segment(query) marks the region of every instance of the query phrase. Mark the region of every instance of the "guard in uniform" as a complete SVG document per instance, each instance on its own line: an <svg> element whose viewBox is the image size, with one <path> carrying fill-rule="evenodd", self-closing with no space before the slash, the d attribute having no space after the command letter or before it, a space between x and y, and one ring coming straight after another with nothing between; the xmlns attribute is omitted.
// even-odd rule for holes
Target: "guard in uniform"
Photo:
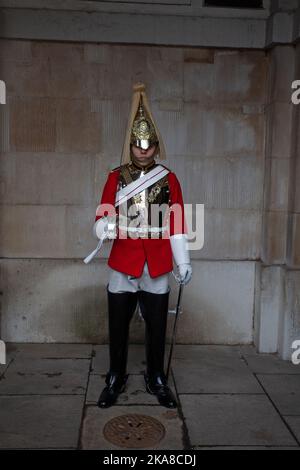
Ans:
<svg viewBox="0 0 300 470"><path fill-rule="evenodd" d="M170 288L169 283L169 276L173 268L173 258L178 268L180 282L185 284L191 280L192 271L187 243L187 229L184 216L184 206L180 184L175 174L166 167L154 161L157 155L161 161L166 159L164 145L159 131L152 116L145 91L145 84L138 83L133 86L133 95L130 115L122 153L121 165L109 173L96 214L93 232L99 239L113 227L113 244L108 261L110 269L109 281L107 285L110 366L105 379L106 385L99 396L98 407L108 407L114 404L119 394L124 391L128 377L127 370L128 343L130 322L138 304L145 323L145 343L147 367L144 376L147 392L155 395L162 406L173 408L177 406L175 397L168 385L164 369L165 342ZM160 209L155 212L154 208Z"/></svg>

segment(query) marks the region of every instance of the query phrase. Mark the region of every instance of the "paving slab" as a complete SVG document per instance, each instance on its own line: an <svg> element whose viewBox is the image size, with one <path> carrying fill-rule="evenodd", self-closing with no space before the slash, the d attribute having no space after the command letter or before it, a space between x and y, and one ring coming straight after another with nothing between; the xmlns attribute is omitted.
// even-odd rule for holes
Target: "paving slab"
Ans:
<svg viewBox="0 0 300 470"><path fill-rule="evenodd" d="M294 434L298 440L300 446L300 416L284 416L285 421L286 421L292 430Z"/></svg>
<svg viewBox="0 0 300 470"><path fill-rule="evenodd" d="M7 348L14 356L18 355L18 357L26 357L49 358L91 358L92 354L92 344L73 344L51 343L7 343Z"/></svg>
<svg viewBox="0 0 300 470"><path fill-rule="evenodd" d="M247 366L244 360L239 356L239 347L225 347L189 345L190 346L178 345L177 344L173 364L173 369L178 393L263 393L262 389L255 377Z"/></svg>
<svg viewBox="0 0 300 470"><path fill-rule="evenodd" d="M17 348L10 343L7 343L6 341L5 346L6 352L6 356L5 360L6 360L5 364L0 364L0 377L1 377L10 364L12 360L16 357L17 353Z"/></svg>
<svg viewBox="0 0 300 470"><path fill-rule="evenodd" d="M0 395L21 394L21 395L28 394L85 394L90 364L89 359L42 359L30 357L17 357L12 362L5 372L1 377L0 384Z"/></svg>
<svg viewBox="0 0 300 470"><path fill-rule="evenodd" d="M171 375L168 382L174 393L178 392L180 408L174 410L161 407L156 397L146 392L142 373L146 367L144 344L129 344L128 370L129 376L125 392L120 395L115 406L108 409L101 409L95 406L101 391L105 385L105 377L109 363L109 345L63 344L7 343L7 364L0 369L0 448L76 448L79 441L79 432L87 386L84 425L82 429L81 444L82 448L115 450L119 448L105 440L102 429L109 419L126 413L140 413L155 417L166 427L166 435L155 449L187 449L189 436L192 448L197 450L240 449L258 450L277 449L300 450L300 376L297 368L288 361L282 361L274 354L258 354L252 345L242 346L176 345L172 365L176 386ZM166 361L170 346L166 345ZM185 420L185 426L182 420L181 409Z"/></svg>
<svg viewBox="0 0 300 470"><path fill-rule="evenodd" d="M84 397L80 396L4 396L0 396L0 448L32 448L36 449L43 448L77 448L82 412Z"/></svg>
<svg viewBox="0 0 300 470"><path fill-rule="evenodd" d="M157 399L155 396L148 393L145 388L144 377L140 374L130 374L127 383L125 391L119 395L117 403L120 405L145 405L158 404ZM105 385L105 375L100 375L90 374L86 403L91 404L95 404L98 400L100 393ZM176 396L175 386L173 382L172 377L170 377L168 383L171 389Z"/></svg>
<svg viewBox="0 0 300 470"><path fill-rule="evenodd" d="M9 366L12 362L13 361L13 357L6 353L6 360L5 364L0 364L0 379L1 377L5 372Z"/></svg>
<svg viewBox="0 0 300 470"><path fill-rule="evenodd" d="M295 365L290 361L283 360L279 358L276 354L257 353L254 348L250 348L245 346L240 349L242 355L251 371L255 373L260 373L293 374L300 374L300 365Z"/></svg>
<svg viewBox="0 0 300 470"><path fill-rule="evenodd" d="M172 450L183 449L183 437L182 422L177 409L169 409L159 406L118 406L118 405L106 409L102 409L95 406L87 406L83 424L81 442L81 449L98 449L115 450L119 449L124 450L124 447L119 447L106 440L103 433L103 428L108 421L118 416L129 414L140 414L150 416L155 418L161 422L165 428L165 435L161 441L154 447L145 447L145 449L157 449ZM126 448L131 450L134 448Z"/></svg>
<svg viewBox="0 0 300 470"><path fill-rule="evenodd" d="M188 430L191 443L192 446L238 446L261 445L284 446L293 446L298 444L266 396L262 395L244 395L180 395L180 399L183 413Z"/></svg>
<svg viewBox="0 0 300 470"><path fill-rule="evenodd" d="M146 362L145 357L145 350L144 345L134 344L129 344L128 357L128 362L127 369L128 373L134 374L138 374L142 373L145 369ZM98 345L93 347L94 353L92 364L92 373L97 374L104 374L107 372L109 365L109 345Z"/></svg>
<svg viewBox="0 0 300 470"><path fill-rule="evenodd" d="M258 373L257 377L281 414L286 415L300 415L300 375L269 374L265 375Z"/></svg>
<svg viewBox="0 0 300 470"><path fill-rule="evenodd" d="M217 345L195 344L177 344L174 350L174 356L180 358L184 357L191 352L201 352L210 351L212 354L221 355L225 357L240 357L240 345ZM254 347L249 345L250 351Z"/></svg>

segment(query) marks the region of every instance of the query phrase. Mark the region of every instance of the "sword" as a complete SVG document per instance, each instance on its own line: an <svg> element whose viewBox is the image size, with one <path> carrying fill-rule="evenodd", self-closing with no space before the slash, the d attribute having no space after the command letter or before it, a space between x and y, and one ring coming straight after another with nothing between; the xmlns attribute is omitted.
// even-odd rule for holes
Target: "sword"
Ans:
<svg viewBox="0 0 300 470"><path fill-rule="evenodd" d="M181 305L180 307L183 290L184 284L185 283L181 282L179 284L179 289L177 303L175 311L175 317L172 336L170 349L166 374L166 376L167 380L168 380L170 369L171 362L172 358L173 348L175 344L177 325L178 316L181 310ZM174 277L178 280L176 276Z"/></svg>

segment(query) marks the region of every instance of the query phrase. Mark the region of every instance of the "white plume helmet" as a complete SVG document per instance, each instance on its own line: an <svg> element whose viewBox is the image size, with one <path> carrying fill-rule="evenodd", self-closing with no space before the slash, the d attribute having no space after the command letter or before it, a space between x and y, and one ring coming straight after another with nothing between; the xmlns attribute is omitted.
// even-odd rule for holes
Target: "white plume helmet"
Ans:
<svg viewBox="0 0 300 470"><path fill-rule="evenodd" d="M136 118L142 108L140 106L142 102L142 107L145 117L145 121L151 121L149 124L150 129L154 130L158 143L158 148L157 155L160 160L166 160L166 154L164 144L161 135L152 115L149 104L146 94L145 90L146 88L144 83L139 82L133 85L133 92L130 115L129 116L121 157L121 165L131 162L130 150L130 146L132 139L132 132Z"/></svg>

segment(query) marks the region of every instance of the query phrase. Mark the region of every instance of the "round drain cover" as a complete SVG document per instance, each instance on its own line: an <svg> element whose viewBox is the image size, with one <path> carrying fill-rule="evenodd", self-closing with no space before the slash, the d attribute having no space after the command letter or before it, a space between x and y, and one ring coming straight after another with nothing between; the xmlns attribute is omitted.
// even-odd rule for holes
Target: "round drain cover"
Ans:
<svg viewBox="0 0 300 470"><path fill-rule="evenodd" d="M104 427L103 434L106 439L115 445L128 448L138 448L151 447L157 444L165 435L165 429L161 422L156 419L146 415L136 414L129 414L116 417L107 422Z"/></svg>

